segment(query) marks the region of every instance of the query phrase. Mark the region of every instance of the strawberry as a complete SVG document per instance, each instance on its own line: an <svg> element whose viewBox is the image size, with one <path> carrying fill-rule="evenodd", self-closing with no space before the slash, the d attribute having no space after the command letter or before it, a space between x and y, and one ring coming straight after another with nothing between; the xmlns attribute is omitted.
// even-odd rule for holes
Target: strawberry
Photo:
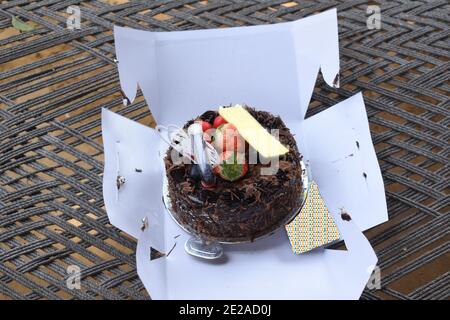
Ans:
<svg viewBox="0 0 450 320"><path fill-rule="evenodd" d="M197 120L196 122L200 123L203 133L203 137L206 142L211 143L212 141L212 137L214 133L215 130L209 122L201 120Z"/></svg>
<svg viewBox="0 0 450 320"><path fill-rule="evenodd" d="M235 181L241 178L247 173L248 169L248 165L245 161L245 154L232 151L225 151L220 156L221 164L217 165L214 169L214 173L215 173L225 180L230 181Z"/></svg>
<svg viewBox="0 0 450 320"><path fill-rule="evenodd" d="M220 152L232 151L241 152L245 152L245 141L239 134L235 126L231 124L227 123L220 126L215 130L214 137L214 142L216 149Z"/></svg>
<svg viewBox="0 0 450 320"><path fill-rule="evenodd" d="M212 128L212 126L209 122L201 120L197 121L200 123L202 127L202 131L205 132L210 129Z"/></svg>
<svg viewBox="0 0 450 320"><path fill-rule="evenodd" d="M214 119L213 123L213 127L216 128L217 128L222 125L227 123L227 122L223 117L219 116L218 116Z"/></svg>

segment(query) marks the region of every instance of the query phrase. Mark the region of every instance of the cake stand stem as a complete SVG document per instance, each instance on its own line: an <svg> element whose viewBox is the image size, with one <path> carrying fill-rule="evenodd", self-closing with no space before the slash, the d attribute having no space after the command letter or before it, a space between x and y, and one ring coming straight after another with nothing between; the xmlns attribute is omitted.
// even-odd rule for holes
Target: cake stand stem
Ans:
<svg viewBox="0 0 450 320"><path fill-rule="evenodd" d="M187 253L193 256L205 259L216 259L220 258L223 254L223 247L217 242L206 241L200 238L196 237L192 237L186 241L185 245L185 249Z"/></svg>

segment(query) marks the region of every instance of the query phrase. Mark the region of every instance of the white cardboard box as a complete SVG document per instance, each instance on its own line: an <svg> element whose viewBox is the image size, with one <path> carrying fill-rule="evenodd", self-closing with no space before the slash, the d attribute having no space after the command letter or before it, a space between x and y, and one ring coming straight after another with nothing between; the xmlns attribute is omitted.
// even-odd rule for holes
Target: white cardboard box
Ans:
<svg viewBox="0 0 450 320"><path fill-rule="evenodd" d="M280 115L295 135L301 153L310 164L312 177L317 183L346 243L347 251L324 249L301 255L293 254L284 228L267 238L252 243L225 246L225 259L217 261L200 260L184 253L184 242L190 237L174 223L162 202L162 184L164 172L161 154L165 147L154 130L104 109L102 113L103 138L105 151L105 165L103 189L106 208L112 224L139 239L136 253L138 273L153 299L358 299L377 262L376 256L362 231L388 220L383 181L371 139L362 93L357 94L310 118L304 119L319 68L328 84L332 86L339 69L339 60L336 10L329 11L293 22L251 27L163 33L141 31L115 27L115 35L121 85L128 98L134 100L138 83L157 122L164 125L173 124L179 125L209 109L230 103L243 103ZM169 256L150 261L150 247L166 253L173 248ZM353 218L349 223L340 219L339 210L343 206ZM119 173L127 182L117 191L116 179ZM150 226L141 232L142 220L147 216Z"/></svg>

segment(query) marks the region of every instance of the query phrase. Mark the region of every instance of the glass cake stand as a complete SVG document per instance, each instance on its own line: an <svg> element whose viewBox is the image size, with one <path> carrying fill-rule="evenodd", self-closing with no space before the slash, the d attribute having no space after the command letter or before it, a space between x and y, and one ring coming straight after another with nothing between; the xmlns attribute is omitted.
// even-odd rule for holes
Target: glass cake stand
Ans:
<svg viewBox="0 0 450 320"><path fill-rule="evenodd" d="M163 188L163 201L166 208L172 218L181 229L191 235L190 239L185 242L185 251L190 255L205 259L215 259L220 258L223 254L223 246L228 245L239 244L257 241L258 240L272 235L282 227L291 222L300 212L305 202L308 195L309 185L309 179L310 175L308 166L301 159L300 163L301 167L302 192L301 197L302 199L300 207L293 213L291 215L287 215L285 219L281 220L279 224L269 230L265 233L251 240L209 240L197 233L190 227L181 223L178 220L176 216L171 209L171 201L168 194L168 184L166 175L164 175Z"/></svg>

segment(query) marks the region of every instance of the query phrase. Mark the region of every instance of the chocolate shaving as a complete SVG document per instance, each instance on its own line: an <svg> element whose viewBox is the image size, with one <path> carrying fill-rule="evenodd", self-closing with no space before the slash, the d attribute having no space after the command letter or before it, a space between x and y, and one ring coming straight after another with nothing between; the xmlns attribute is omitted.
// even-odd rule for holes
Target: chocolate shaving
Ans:
<svg viewBox="0 0 450 320"><path fill-rule="evenodd" d="M350 221L352 220L350 215L348 213L344 212L342 212L341 215L342 220L346 221Z"/></svg>

